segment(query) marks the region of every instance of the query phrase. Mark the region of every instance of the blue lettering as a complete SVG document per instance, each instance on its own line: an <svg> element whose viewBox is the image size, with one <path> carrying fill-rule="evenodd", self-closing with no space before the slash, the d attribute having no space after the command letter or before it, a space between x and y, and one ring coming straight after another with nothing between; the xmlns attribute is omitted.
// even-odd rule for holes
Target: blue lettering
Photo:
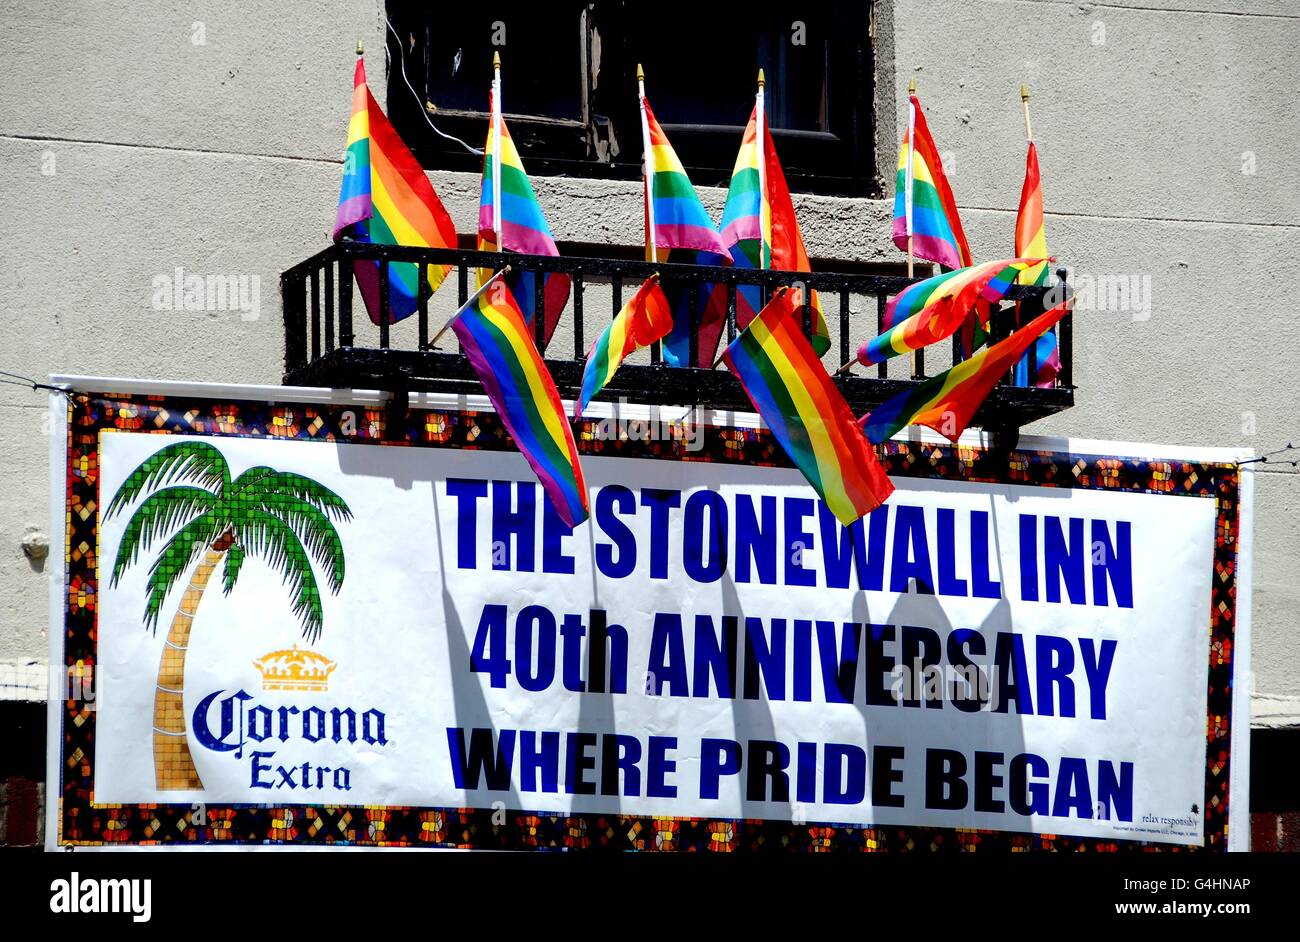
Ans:
<svg viewBox="0 0 1300 942"><path fill-rule="evenodd" d="M1062 602L1061 585L1063 580L1071 604L1086 604L1085 583L1085 569L1088 558L1088 548L1085 539L1083 518L1068 518L1069 538L1067 542L1060 518L1048 516L1043 518L1044 534L1044 564L1046 587L1046 600L1050 603Z"/></svg>
<svg viewBox="0 0 1300 942"><path fill-rule="evenodd" d="M448 496L457 499L457 566L462 569L476 569L476 549L477 531L476 526L478 513L477 502L487 494L488 484L485 480L448 478L445 485Z"/></svg>
<svg viewBox="0 0 1300 942"><path fill-rule="evenodd" d="M737 582L744 583L754 581L753 572L757 572L757 581L763 584L776 584L777 529L777 509L776 496L763 494L760 498L761 526L755 510L752 495L743 492L736 495L735 522L736 538L735 577Z"/></svg>
<svg viewBox="0 0 1300 942"><path fill-rule="evenodd" d="M909 591L909 581L915 580L917 593L934 594L934 579L926 532L923 508L909 505L900 505L895 508L895 526L889 591L901 593Z"/></svg>
<svg viewBox="0 0 1300 942"><path fill-rule="evenodd" d="M1100 549L1101 560L1092 559L1093 604L1097 605L1109 605L1107 581L1114 590L1116 606L1127 608L1133 608L1131 552L1131 524L1127 521L1119 521L1116 525L1116 542L1112 544L1108 527L1104 521L1092 520L1091 531L1094 550Z"/></svg>
<svg viewBox="0 0 1300 942"><path fill-rule="evenodd" d="M1002 593L1000 583L990 577L990 544L989 513L985 511L971 511L971 534L972 596L979 598L1000 598Z"/></svg>
<svg viewBox="0 0 1300 942"><path fill-rule="evenodd" d="M646 488L641 491L641 505L650 508L651 568L651 579L668 579L668 527L669 510L681 506L681 493L677 491Z"/></svg>
<svg viewBox="0 0 1300 942"><path fill-rule="evenodd" d="M621 485L609 485L598 491L595 508L596 522L613 543L597 543L595 549L595 561L600 572L610 578L623 578L634 572L637 556L636 541L630 528L616 514L634 514L636 509L636 497L630 489Z"/></svg>
<svg viewBox="0 0 1300 942"><path fill-rule="evenodd" d="M534 532L536 516L536 484L530 481L515 482L517 508L511 505L511 481L492 481L492 569L533 572L535 568ZM512 568L511 541L515 544L514 564Z"/></svg>
<svg viewBox="0 0 1300 942"><path fill-rule="evenodd" d="M790 585L812 586L816 584L816 572L803 567L803 558L814 549L814 539L812 533L804 529L804 520L813 514L815 503L812 498L787 498L784 503L783 513L785 564L785 584Z"/></svg>
<svg viewBox="0 0 1300 942"><path fill-rule="evenodd" d="M656 696L662 695L666 688L669 696L689 696L689 691L683 635L680 615L676 613L656 613L650 643L650 651L647 664L649 693Z"/></svg>
<svg viewBox="0 0 1300 942"><path fill-rule="evenodd" d="M726 502L722 495L714 491L697 490L687 499L683 515L683 564L687 575L698 582L707 583L719 580L726 566L726 553L728 522ZM711 526L705 525L706 508Z"/></svg>

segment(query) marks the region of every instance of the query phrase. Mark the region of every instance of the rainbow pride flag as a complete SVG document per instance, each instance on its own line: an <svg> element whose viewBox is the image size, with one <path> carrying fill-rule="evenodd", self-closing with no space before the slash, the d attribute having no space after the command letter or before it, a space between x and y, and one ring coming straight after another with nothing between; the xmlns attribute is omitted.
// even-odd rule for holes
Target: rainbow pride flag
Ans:
<svg viewBox="0 0 1300 942"><path fill-rule="evenodd" d="M355 70L353 104L339 200L332 237L336 241L345 238L377 244L453 248L458 244L455 227L420 165L393 128L367 87L363 58L358 56ZM392 262L388 267L390 321L406 318L418 309L418 265ZM372 321L379 324L379 262L357 262L353 271ZM427 276L430 294L438 289L450 269L450 265L428 265Z"/></svg>
<svg viewBox="0 0 1300 942"><path fill-rule="evenodd" d="M1034 256L1047 258L1042 193L1038 157L1035 141L1029 140L1025 175L1017 218L1015 237L1015 252L1017 256ZM1052 386L1060 370L1060 363L1055 332L1048 332L1038 338L1035 360L1037 368L1034 384L1044 388ZM1047 261L1019 273L1019 284L1043 286L1047 283L1049 274ZM1015 367L1015 384L1021 386L1030 386L1029 359L1027 354Z"/></svg>
<svg viewBox="0 0 1300 942"><path fill-rule="evenodd" d="M1001 260L943 273L910 285L887 303L885 319L886 331L859 347L857 362L869 366L921 348L949 337L960 328L980 299L990 303L996 303L1012 285L1013 273L1043 260L1035 258ZM986 305L982 309L986 318L990 306Z"/></svg>
<svg viewBox="0 0 1300 942"><path fill-rule="evenodd" d="M1043 207L1038 156L1035 142L1030 140L1028 146L1025 175L1016 223L1015 244L1015 254L1019 257L1038 257L1046 260L1041 263L1019 272L1018 283L1026 285L1046 285L1049 273L1048 269Z"/></svg>
<svg viewBox="0 0 1300 942"><path fill-rule="evenodd" d="M979 352L948 370L885 402L862 419L862 426L868 439L874 444L884 442L910 423L923 425L956 442L992 389L1011 367L1039 337L1056 324L1069 311L1066 302L1042 314L1004 340Z"/></svg>
<svg viewBox="0 0 1300 942"><path fill-rule="evenodd" d="M729 265L733 260L703 205L682 164L658 122L648 101L642 94L641 98L645 185L644 199L646 259L701 265ZM709 367L727 317L726 291L722 286L662 279L662 288L673 313L673 327L662 343L663 361L671 366ZM696 335L697 355L694 363L690 363L690 335ZM691 317L692 295L696 314Z"/></svg>
<svg viewBox="0 0 1300 942"><path fill-rule="evenodd" d="M811 271L808 257L786 181L766 119L764 91L760 88L755 106L745 130L731 179L721 224L722 241L726 244L737 267L805 272ZM744 285L737 288L736 319L739 329L747 327L761 307L761 290L756 286ZM812 347L820 356L830 348L830 338L818 293L812 291L809 295L813 316ZM762 124L762 142L758 135Z"/></svg>
<svg viewBox="0 0 1300 942"><path fill-rule="evenodd" d="M624 358L634 351L647 346L665 336L673 326L672 310L658 283L658 276L653 276L644 282L593 344L588 354L584 371L581 394L575 414L576 419L592 399L613 377Z"/></svg>
<svg viewBox="0 0 1300 942"><path fill-rule="evenodd" d="M909 235L914 256L951 268L960 268L972 265L971 252L943 166L917 97L913 93L909 98L909 123L901 145L897 172L892 235L894 243L900 250L907 251Z"/></svg>
<svg viewBox="0 0 1300 942"><path fill-rule="evenodd" d="M749 398L788 455L839 521L846 526L880 505L894 488L850 410L802 331L798 315L799 291L781 287L766 307L728 347L723 357L729 369L739 378Z"/></svg>
<svg viewBox="0 0 1300 942"><path fill-rule="evenodd" d="M587 490L570 425L553 380L534 343L532 335L509 288L500 282L489 287L467 310L454 320L451 326L501 420L537 476L561 519L572 528L588 517Z"/></svg>
<svg viewBox="0 0 1300 942"><path fill-rule="evenodd" d="M731 256L697 194L683 166L655 117L647 99L641 96L646 155L643 171L647 175L645 228L648 260L666 260L668 256L659 254L675 249L690 249L709 253L731 262Z"/></svg>
<svg viewBox="0 0 1300 942"><path fill-rule="evenodd" d="M503 117L499 112L496 93L490 93L490 121L484 152L479 210L477 248L482 251L506 251L556 257L560 254ZM561 272L544 275L545 340L549 342L570 293L571 279ZM535 324L536 302L536 273L513 270L505 277L526 321L531 328ZM498 221L496 164L499 158L500 216ZM490 277L490 272L480 272L480 278ZM499 141L495 130L500 127Z"/></svg>

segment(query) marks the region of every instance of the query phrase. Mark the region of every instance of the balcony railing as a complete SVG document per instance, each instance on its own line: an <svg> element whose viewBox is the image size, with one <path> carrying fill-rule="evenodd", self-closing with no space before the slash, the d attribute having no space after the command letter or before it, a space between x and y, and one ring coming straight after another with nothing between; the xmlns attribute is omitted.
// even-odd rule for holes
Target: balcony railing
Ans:
<svg viewBox="0 0 1300 942"><path fill-rule="evenodd" d="M913 281L899 276L831 272L797 273L570 255L553 257L340 242L285 271L281 277L285 331L285 384L390 390L403 395L412 391L481 392L479 381L449 331L436 349L425 349L447 314L432 314L424 274L428 264L452 265L457 304L469 297L471 270L511 264L512 270L567 273L572 279L571 299L561 319L571 318L572 346L560 350L558 329L548 350L543 343L541 317L537 318L537 340L562 396L573 399L579 392L587 347L620 308L626 294L657 270L665 281L723 284L728 290L728 317L722 344L735 338L736 288L741 285L758 285L766 298L774 288L797 281L821 294L828 323L838 317L838 345L824 359L831 372L851 358L858 344L881 331L887 300ZM678 368L661 363L655 348L650 363L625 363L598 398L662 405L694 405L721 410L753 410L740 384L726 369ZM1015 386L1010 375L997 386L976 415L973 425L1004 433L1073 406L1071 314L1057 328L1061 369L1053 388ZM361 306L360 317L354 315L354 265L371 259L381 265L380 285L387 287L387 265L417 262L422 288L414 329L403 323L399 344L386 316L375 325ZM860 366L835 381L858 416L925 379L924 351L914 360L903 356L869 371ZM991 318L994 342L1043 311L1051 287L1014 286ZM593 311L585 301L593 284L609 286L609 303ZM447 283L437 297L450 314L450 300L440 297L452 287ZM811 330L811 309L804 309L804 330ZM543 278L535 278L540 312ZM953 363L961 357L954 337ZM381 306L386 315L388 298L381 292ZM828 301L838 297L838 314ZM692 336L691 362L697 359Z"/></svg>

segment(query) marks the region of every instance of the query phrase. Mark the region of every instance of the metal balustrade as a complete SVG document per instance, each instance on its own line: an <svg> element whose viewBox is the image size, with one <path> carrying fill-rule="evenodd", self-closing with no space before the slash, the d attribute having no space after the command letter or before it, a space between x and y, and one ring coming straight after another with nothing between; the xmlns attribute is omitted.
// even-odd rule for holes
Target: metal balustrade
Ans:
<svg viewBox="0 0 1300 942"><path fill-rule="evenodd" d="M346 241L332 245L281 274L285 338L285 384L390 390L403 395L412 391L481 392L479 382L465 357L455 351L454 334L444 334L443 349L426 349L430 336L442 323L430 323L427 265L448 265L459 304L469 296L472 269L497 269L508 263L513 270L538 273L563 272L572 278L571 298L561 318L572 318L573 350L546 349L541 318L536 318L537 343L563 397L577 397L588 346L622 306L624 295L656 271L665 283L725 285L729 302L724 343L736 337L736 291L740 285L758 285L765 300L777 287L796 283L838 300L838 349L825 355L831 373L854 354L855 345L881 331L887 300L915 280L897 276L827 272L799 273L569 255L558 257L383 245ZM670 367L660 361L656 345L649 363L625 363L597 399L749 411L753 409L738 381L723 366L714 369ZM1023 425L1073 406L1072 315L1066 315L1057 326L1061 370L1053 388L1015 386L1009 376L993 390L972 424L1011 435ZM899 357L868 372L863 366L834 380L857 415L926 379L923 350L916 358ZM388 265L418 265L420 290L415 343L395 347L388 315ZM1045 309L1051 291L1057 299L1067 290L1061 270L1058 284L1046 287L1014 286L992 315L992 341L997 341ZM380 267L380 323L373 323L362 305L360 319L354 313L354 267L362 262ZM585 294L595 284L610 285L611 311L592 311ZM543 278L535 278L537 311L542 309ZM804 307L804 333L811 331L811 309ZM961 359L957 337L953 337L953 363ZM696 362L696 336L691 337L691 362ZM1032 346L1029 376L1037 372ZM690 291L691 304L697 303L698 292Z"/></svg>

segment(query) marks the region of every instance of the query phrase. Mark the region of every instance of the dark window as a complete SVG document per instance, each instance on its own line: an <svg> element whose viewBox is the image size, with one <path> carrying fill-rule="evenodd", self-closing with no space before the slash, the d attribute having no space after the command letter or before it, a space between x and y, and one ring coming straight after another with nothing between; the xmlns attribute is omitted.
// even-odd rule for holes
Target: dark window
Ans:
<svg viewBox="0 0 1300 942"><path fill-rule="evenodd" d="M649 101L696 185L726 186L753 103L757 70L766 70L768 119L792 190L847 195L879 195L874 192L873 69L867 3L807 2L779 13L754 3L743 18L733 6L678 2L559 2L540 4L489 3L424 6L390 2L388 110L396 127L428 169L478 170L481 159L430 128L483 147L493 51L502 53L504 113L530 174L633 178L640 174L641 142L635 66L644 64Z"/></svg>

